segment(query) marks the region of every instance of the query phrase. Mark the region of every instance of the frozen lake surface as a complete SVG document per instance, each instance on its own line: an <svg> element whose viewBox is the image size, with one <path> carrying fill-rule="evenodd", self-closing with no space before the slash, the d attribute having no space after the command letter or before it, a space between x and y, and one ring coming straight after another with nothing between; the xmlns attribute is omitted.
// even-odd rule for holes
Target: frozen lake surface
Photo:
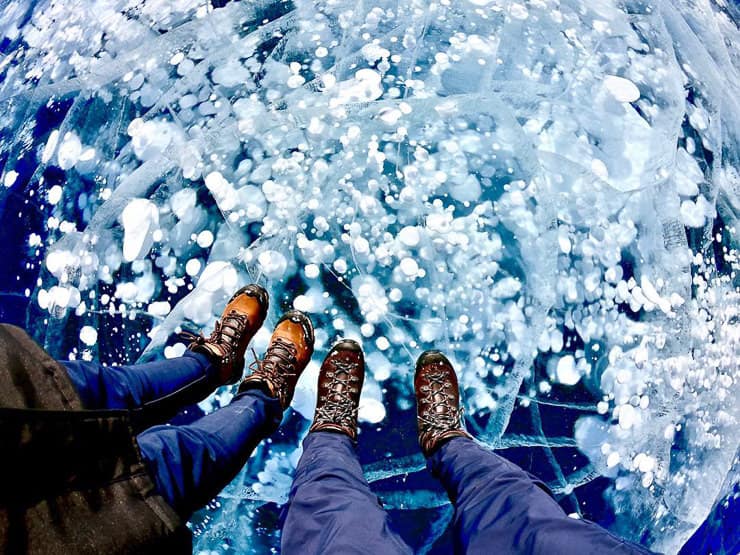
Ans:
<svg viewBox="0 0 740 555"><path fill-rule="evenodd" d="M280 432L259 448L240 476L192 520L197 552L263 552L279 545L277 521L313 410L318 363L336 338L349 336L363 343L369 368L361 408L360 454L369 480L417 551L443 550L451 509L446 495L427 473L416 443L411 373L416 356L429 347L445 350L458 368L469 429L478 439L546 480L567 512L598 521L619 534L659 551L676 552L737 483L740 354L738 216L740 209L740 18L737 6L720 0L460 0L236 2L214 10L201 1L81 0L80 2L0 2L0 218L12 248L0 300L21 310L30 331L53 355L121 363L182 354L176 335L181 328L209 330L231 292L251 280L266 286L273 299L267 325L254 342L260 354L281 311L294 307L310 314L317 329L317 349ZM225 388L181 417L186 420L227 403L234 391Z"/></svg>

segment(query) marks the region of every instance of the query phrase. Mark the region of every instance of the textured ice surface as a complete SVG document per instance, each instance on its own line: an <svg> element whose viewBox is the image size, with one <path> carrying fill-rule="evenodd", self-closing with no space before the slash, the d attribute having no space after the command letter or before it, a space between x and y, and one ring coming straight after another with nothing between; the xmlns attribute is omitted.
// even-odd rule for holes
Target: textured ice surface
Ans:
<svg viewBox="0 0 740 555"><path fill-rule="evenodd" d="M310 313L317 328L317 361L340 335L362 341L370 367L360 412L364 430L393 431L387 412L412 408L411 369L418 353L433 346L447 351L459 369L469 426L481 442L495 448L530 447L548 463L551 489L580 512L579 490L601 476L609 479L605 497L615 514L614 531L657 549L675 552L706 516L719 494L738 446L738 226L740 91L737 12L723 1L502 0L331 2L241 2L213 10L200 1L93 0L82 2L8 2L0 8L1 183L46 216L44 230L28 235L29 265L43 264L28 322L54 355L121 362L183 353L173 334L182 328L209 328L232 290L251 280L264 284L274 298L268 324L290 305ZM318 364L312 363L299 385L289 431L259 449L242 474L193 522L198 550L262 550L275 544L275 523L256 518L265 502L284 503L313 407ZM406 510L440 506L423 549L443 530L450 513L444 495L394 484L383 496L386 506ZM386 453L365 469L371 483L416 473L424 467L421 455ZM228 401L232 393L224 389L200 405L207 412ZM544 407L571 423L559 427L541 417ZM254 341L259 352L270 337L266 329ZM122 351L112 339L129 336ZM576 448L586 457L562 457Z"/></svg>

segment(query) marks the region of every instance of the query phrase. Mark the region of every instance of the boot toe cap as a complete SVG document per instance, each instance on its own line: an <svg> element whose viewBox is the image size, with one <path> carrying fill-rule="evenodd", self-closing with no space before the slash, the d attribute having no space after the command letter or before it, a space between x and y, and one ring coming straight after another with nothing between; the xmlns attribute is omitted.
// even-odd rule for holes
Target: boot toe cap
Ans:
<svg viewBox="0 0 740 555"><path fill-rule="evenodd" d="M437 350L429 350L422 353L417 360L416 367L416 371L419 372L422 368L431 364L442 364L452 366L450 362L445 355L441 352Z"/></svg>

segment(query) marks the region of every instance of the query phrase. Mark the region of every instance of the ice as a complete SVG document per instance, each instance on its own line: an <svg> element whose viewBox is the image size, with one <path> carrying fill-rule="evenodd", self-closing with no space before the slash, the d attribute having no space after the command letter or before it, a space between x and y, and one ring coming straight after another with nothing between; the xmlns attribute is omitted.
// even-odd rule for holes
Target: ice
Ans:
<svg viewBox="0 0 740 555"><path fill-rule="evenodd" d="M5 175L4 180L3 178L3 183L6 188L9 188L13 186L19 174L15 171L13 170L9 170Z"/></svg>
<svg viewBox="0 0 740 555"><path fill-rule="evenodd" d="M90 346L95 345L98 339L98 333L96 329L90 326L83 326L80 331L79 336L81 341L86 345Z"/></svg>
<svg viewBox="0 0 740 555"><path fill-rule="evenodd" d="M253 345L260 353L280 312L293 307L309 312L316 326L316 354L295 395L292 430L260 447L241 475L193 523L197 550L220 551L225 541L240 552L265 552L277 546L273 528L252 518L270 502L284 502L313 409L318 362L340 335L362 341L369 374L361 411L362 431L390 432L400 424L388 416L413 412L413 361L424 349L441 348L456 362L469 426L484 445L535 448L568 512L592 511L584 485L606 483L605 497L616 517L612 530L660 551L675 552L710 512L737 450L738 306L737 212L740 205L737 8L721 2L584 2L478 0L458 2L235 2L216 10L201 2L127 2L111 0L78 11L52 1L7 3L0 16L8 63L0 65L0 159L3 194L23 195L43 223L29 232L29 264L42 265L33 305L34 335L58 357L99 356L112 363L179 355L185 347L173 335L184 328L209 330L235 288L255 280L272 294L270 314ZM435 510L422 551L443 531L452 515L443 492L407 491L399 481L388 489L387 502L405 511ZM386 458L364 462L371 482L423 471L423 457L389 444ZM541 410L568 411L567 424L542 425ZM222 390L200 406L209 411L229 401L232 391ZM555 450L582 462L562 463ZM401 433L413 445L412 427Z"/></svg>
<svg viewBox="0 0 740 555"><path fill-rule="evenodd" d="M79 139L75 133L68 132L59 146L57 154L58 160L58 165L61 169L66 170L70 169L77 163L81 156L82 152L82 145Z"/></svg>
<svg viewBox="0 0 740 555"><path fill-rule="evenodd" d="M121 215L121 223L124 230L123 249L123 259L129 263L144 256L149 250L153 243L153 233L159 224L159 209L155 204L146 199L133 199L124 208Z"/></svg>
<svg viewBox="0 0 740 555"><path fill-rule="evenodd" d="M620 102L634 102L640 98L640 92L636 85L628 79L612 75L607 75L604 80L604 85L611 95Z"/></svg>
<svg viewBox="0 0 740 555"><path fill-rule="evenodd" d="M565 385L575 385L580 380L581 376L576 367L575 358L571 355L566 355L558 360L556 370L556 381Z"/></svg>

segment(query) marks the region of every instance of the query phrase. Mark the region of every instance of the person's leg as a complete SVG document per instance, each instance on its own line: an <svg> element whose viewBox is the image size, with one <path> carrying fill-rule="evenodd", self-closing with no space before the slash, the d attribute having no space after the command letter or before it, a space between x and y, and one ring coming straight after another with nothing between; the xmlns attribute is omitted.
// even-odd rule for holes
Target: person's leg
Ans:
<svg viewBox="0 0 740 555"><path fill-rule="evenodd" d="M184 357L136 365L109 367L97 363L78 361L61 361L77 390L85 407L89 409L136 409L155 401L162 416L173 416L180 407L205 399L217 386L236 383L241 378L244 366L244 355L247 345L264 321L269 303L268 293L256 284L249 284L236 292L228 302L212 334L208 338L187 333L192 340Z"/></svg>
<svg viewBox="0 0 740 555"><path fill-rule="evenodd" d="M297 381L310 359L314 343L313 329L309 318L300 312L292 311L282 317L276 326L265 354L251 375L244 379L230 404L187 425L177 426L155 426L138 435L137 441L145 463L160 495L184 518L209 501L236 476L260 441L275 431L279 425L283 412L290 404Z"/></svg>
<svg viewBox="0 0 740 555"><path fill-rule="evenodd" d="M480 446L469 438L453 437L436 450L428 460L429 470L441 481L455 506L455 513L453 521L456 551L462 553L515 553L569 555L576 553L650 553L646 550L618 538L592 522L569 518L558 504L549 494L544 484L511 462Z"/></svg>
<svg viewBox="0 0 740 555"><path fill-rule="evenodd" d="M304 554L411 553L410 549L390 528L387 514L365 480L353 444L357 437L357 418L360 394L364 378L364 359L360 346L352 340L343 340L333 347L325 359L319 373L316 411L310 432L304 441L304 451L297 467L288 503L283 511L282 552L287 555Z"/></svg>
<svg viewBox="0 0 740 555"><path fill-rule="evenodd" d="M464 429L456 374L449 360L440 351L426 351L417 361L414 383L417 401L417 418L420 446L428 461L428 468L442 483L455 506L453 523L455 536L455 551L459 553L513 553L569 555L576 553L650 553L644 549L621 540L594 523L569 518L550 495L544 484L512 463L478 445Z"/></svg>
<svg viewBox="0 0 740 555"><path fill-rule="evenodd" d="M104 366L97 363L81 361L58 361L64 366L86 409L133 409L176 392L190 385L198 389L198 395L194 395L193 402L201 401L219 385L218 372L208 357L202 354L187 351L182 357L160 360L142 364L123 366Z"/></svg>
<svg viewBox="0 0 740 555"><path fill-rule="evenodd" d="M351 440L347 435L333 432L311 432L304 441L304 451L298 464L288 504L283 514L283 526L281 550L284 555L301 554L376 554L411 553L410 549L389 526L388 517L365 479Z"/></svg>
<svg viewBox="0 0 740 555"><path fill-rule="evenodd" d="M193 511L201 507L214 497L236 476L260 441L274 432L281 422L282 410L279 400L258 389L250 389L236 396L230 404L187 425L177 426L160 425L150 428L136 437L142 456L160 494L183 518L188 518Z"/></svg>

